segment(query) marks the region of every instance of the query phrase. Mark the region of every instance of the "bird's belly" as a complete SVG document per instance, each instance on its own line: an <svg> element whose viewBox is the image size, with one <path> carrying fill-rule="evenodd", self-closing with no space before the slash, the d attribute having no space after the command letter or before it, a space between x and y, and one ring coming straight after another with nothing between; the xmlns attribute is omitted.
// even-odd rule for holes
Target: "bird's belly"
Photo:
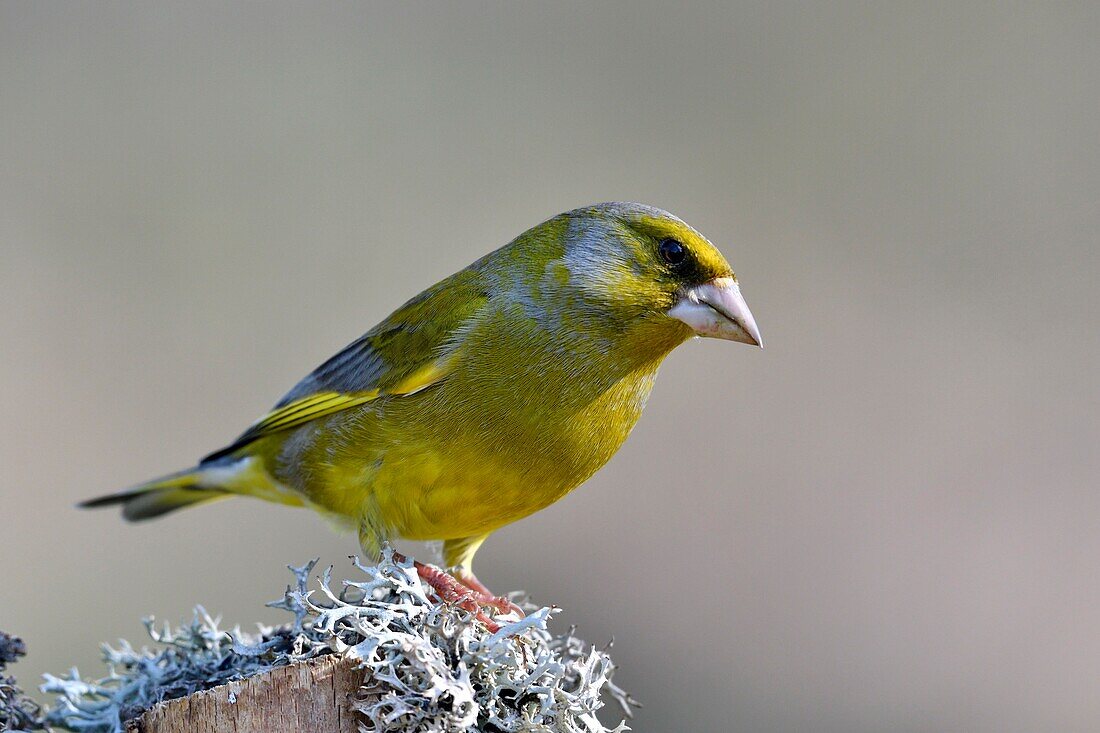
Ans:
<svg viewBox="0 0 1100 733"><path fill-rule="evenodd" d="M432 401L421 402L414 411L412 402L392 402L381 412L362 413L354 431L343 425L339 433L365 436L366 440L347 440L335 452L311 446L290 460L299 476L306 478L300 489L313 504L362 524L386 529L386 533L411 539L455 539L482 535L549 506L591 476L617 451L637 421L652 382L652 373L639 380L611 389L573 410L499 410L495 412L456 409L452 400L441 399L437 415Z"/></svg>
<svg viewBox="0 0 1100 733"><path fill-rule="evenodd" d="M482 450L479 446L448 445L442 450L426 448L410 455L402 451L390 453L371 480L371 496L381 517L399 535L409 539L449 539L482 535L529 515L555 502L582 482L607 460L602 456L553 454L560 460L555 461L535 447L517 442L492 452Z"/></svg>

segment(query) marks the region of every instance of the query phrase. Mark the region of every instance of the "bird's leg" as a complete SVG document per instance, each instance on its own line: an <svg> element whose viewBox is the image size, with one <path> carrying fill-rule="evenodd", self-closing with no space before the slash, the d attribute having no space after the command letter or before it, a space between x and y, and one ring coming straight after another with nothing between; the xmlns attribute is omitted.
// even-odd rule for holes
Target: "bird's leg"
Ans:
<svg viewBox="0 0 1100 733"><path fill-rule="evenodd" d="M443 558L451 576L479 595L479 599L482 604L496 609L503 613L515 613L519 619L525 615L519 607L506 598L494 595L473 573L471 566L474 555L487 538L489 534L447 539L443 545Z"/></svg>
<svg viewBox="0 0 1100 733"><path fill-rule="evenodd" d="M441 569L412 559L413 565L421 579L431 587L444 602L453 604L475 615L477 619L483 623L490 632L495 633L500 630L500 626L481 610L483 605L497 610L501 610L498 604L487 602L498 600L490 594L486 594L472 588ZM393 558L399 562L409 561L407 557L394 551Z"/></svg>
<svg viewBox="0 0 1100 733"><path fill-rule="evenodd" d="M472 572L461 568L451 570L452 577L479 595L482 604L496 609L503 613L515 613L521 620L525 615L521 608L506 597L494 595Z"/></svg>

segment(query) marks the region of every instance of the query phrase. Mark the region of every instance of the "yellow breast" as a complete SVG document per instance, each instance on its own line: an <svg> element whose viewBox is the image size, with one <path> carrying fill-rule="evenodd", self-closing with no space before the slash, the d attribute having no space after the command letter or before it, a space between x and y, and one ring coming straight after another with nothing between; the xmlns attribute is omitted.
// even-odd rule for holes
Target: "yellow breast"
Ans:
<svg viewBox="0 0 1100 733"><path fill-rule="evenodd" d="M618 450L640 415L656 374L655 367L630 374L585 399L561 399L561 390L532 390L475 402L464 397L470 393L469 377L459 374L442 385L409 398L394 399L331 417L312 434L330 436L330 441L301 441L306 448L297 450L293 460L282 462L295 468L291 482L315 504L360 523L383 525L394 534L411 539L447 539L482 535L550 505L588 478ZM509 385L496 385L503 394Z"/></svg>

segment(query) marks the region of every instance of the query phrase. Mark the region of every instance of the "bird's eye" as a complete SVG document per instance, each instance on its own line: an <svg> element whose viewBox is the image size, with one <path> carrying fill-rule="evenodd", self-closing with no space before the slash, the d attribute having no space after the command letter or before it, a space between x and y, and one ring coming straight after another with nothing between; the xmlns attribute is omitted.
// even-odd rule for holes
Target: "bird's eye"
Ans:
<svg viewBox="0 0 1100 733"><path fill-rule="evenodd" d="M679 265L686 259L686 250L682 243L672 238L668 238L661 241L658 248L659 253L663 260L669 264L674 265Z"/></svg>

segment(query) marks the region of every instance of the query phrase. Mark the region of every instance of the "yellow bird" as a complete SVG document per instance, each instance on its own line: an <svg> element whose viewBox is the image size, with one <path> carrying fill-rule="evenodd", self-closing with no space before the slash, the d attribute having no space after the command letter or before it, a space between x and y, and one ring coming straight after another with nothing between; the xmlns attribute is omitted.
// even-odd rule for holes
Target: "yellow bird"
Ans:
<svg viewBox="0 0 1100 733"><path fill-rule="evenodd" d="M761 337L728 262L708 240L678 218L662 210L635 203L603 203L557 215L421 293L312 372L232 444L204 458L197 466L118 493L84 502L85 507L120 504L127 520L142 520L213 499L239 494L317 510L355 525L364 551L375 558L383 542L396 538L443 541L444 559L454 577L417 563L420 573L448 600L503 606L472 574L473 555L492 531L550 505L585 481L617 452L640 416L662 361L677 346L697 334L761 346Z"/></svg>

